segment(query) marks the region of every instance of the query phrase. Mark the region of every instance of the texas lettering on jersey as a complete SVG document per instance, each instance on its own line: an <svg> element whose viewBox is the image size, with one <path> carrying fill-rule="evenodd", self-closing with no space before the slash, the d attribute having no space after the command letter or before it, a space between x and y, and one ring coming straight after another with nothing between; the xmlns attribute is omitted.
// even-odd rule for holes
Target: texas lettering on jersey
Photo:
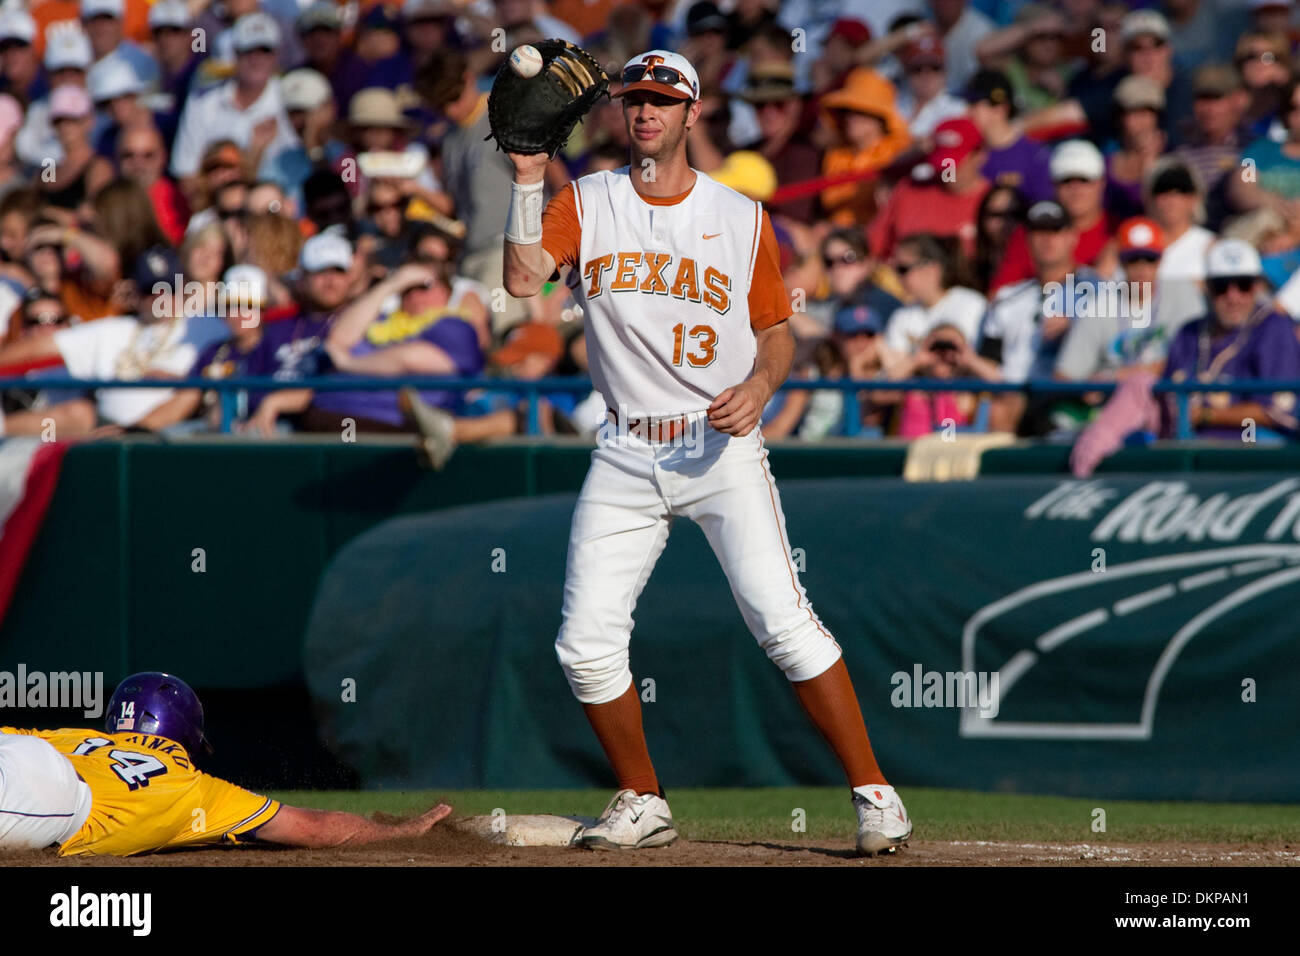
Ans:
<svg viewBox="0 0 1300 956"><path fill-rule="evenodd" d="M702 270L694 258L683 256L674 264L674 256L667 253L641 252L612 252L587 261L583 267L586 297L591 300L605 293L636 293L665 296L704 304L721 316L731 309L732 278L710 264Z"/></svg>
<svg viewBox="0 0 1300 956"><path fill-rule="evenodd" d="M612 410L626 409L632 417L681 415L706 410L716 395L750 377L757 352L756 334L789 318L792 310L780 270L779 251L773 227L761 205L699 172L685 194L656 198L638 193L628 167L583 176L552 198L544 213L542 246L558 266L569 266L573 295L583 310L589 368L595 386Z"/></svg>

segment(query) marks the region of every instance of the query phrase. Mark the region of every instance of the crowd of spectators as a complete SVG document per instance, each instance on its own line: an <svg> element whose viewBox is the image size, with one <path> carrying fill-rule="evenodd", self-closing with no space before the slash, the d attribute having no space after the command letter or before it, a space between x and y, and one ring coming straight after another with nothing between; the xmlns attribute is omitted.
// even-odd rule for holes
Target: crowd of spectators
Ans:
<svg viewBox="0 0 1300 956"><path fill-rule="evenodd" d="M849 434L913 437L948 427L1045 435L1074 433L1095 416L1107 393L963 392L898 388L906 380L1115 382L1135 372L1224 385L1191 400L1190 422L1205 434L1236 435L1249 417L1263 436L1300 437L1293 392L1260 392L1250 380L1300 380L1300 19L1289 0L831 0L698 0L405 0L400 4L286 0L6 0L0 8L0 374L30 373L31 386L4 393L4 434L111 435L122 431L419 432L435 465L459 443L524 432L591 434L606 415L600 396L552 389L532 410L519 382L586 373L582 317L564 275L527 301L505 294L500 271L512 165L488 137L487 89L515 45L554 36L580 43L603 63L616 91L624 61L650 48L679 50L698 68L703 113L686 140L693 167L767 205L795 306L796 382L872 380L864 390L783 390L764 413L766 435L807 439ZM580 175L628 164L628 136L618 100L599 102L546 172L550 194ZM308 389L292 383L322 376L422 376L509 378L498 388L454 391ZM232 393L169 387L165 379L273 376L282 390ZM65 377L158 380L158 387L80 393L58 386Z"/></svg>

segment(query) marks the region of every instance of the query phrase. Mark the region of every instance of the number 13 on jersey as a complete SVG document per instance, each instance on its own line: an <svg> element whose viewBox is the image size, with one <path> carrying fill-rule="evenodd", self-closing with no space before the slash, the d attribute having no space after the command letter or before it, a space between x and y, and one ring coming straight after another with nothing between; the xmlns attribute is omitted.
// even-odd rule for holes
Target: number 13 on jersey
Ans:
<svg viewBox="0 0 1300 956"><path fill-rule="evenodd" d="M712 364L716 357L717 332L710 326L703 324L693 326L688 332L684 323L678 323L673 329L674 334L673 365L682 366L684 361L693 368L703 368ZM687 339L691 340L688 347Z"/></svg>

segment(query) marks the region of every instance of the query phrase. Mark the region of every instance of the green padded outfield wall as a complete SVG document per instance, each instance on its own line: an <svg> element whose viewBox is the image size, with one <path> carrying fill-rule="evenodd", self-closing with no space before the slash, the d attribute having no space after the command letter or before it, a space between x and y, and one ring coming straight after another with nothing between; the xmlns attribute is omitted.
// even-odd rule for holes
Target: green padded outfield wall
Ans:
<svg viewBox="0 0 1300 956"><path fill-rule="evenodd" d="M958 485L913 485L889 478L788 481L782 489L791 540L815 606L843 648L882 764L896 781L919 785L1134 798L1291 801L1300 799L1300 651L1296 607L1300 578L1300 478L1176 475L1068 482L1046 477L1005 478ZM305 645L308 682L342 755L371 786L566 787L606 781L603 758L554 660L571 494L397 518L361 536L339 554L323 582ZM680 521L635 611L632 659L657 768L669 786L762 786L837 782L840 772L780 675L751 640L702 534ZM341 702L345 682L355 682L356 701Z"/></svg>
<svg viewBox="0 0 1300 956"><path fill-rule="evenodd" d="M108 686L133 669L178 671L204 692L211 724L222 732L221 771L245 783L311 784L296 768L320 728L365 786L564 786L608 783L608 771L553 658L569 515L589 449L526 444L462 450L441 475L419 470L408 448L377 445L160 444L140 441L71 448L53 504L0 635L0 669L104 670ZM985 478L967 485L908 485L899 480L901 448L773 448L772 457L812 600L845 649L882 761L904 783L1120 796L1269 800L1300 799L1300 630L1295 609L1297 450L1183 447L1124 452L1082 490L1062 484L1066 450L1049 446L987 453ZM671 785L837 782L838 771L778 674L748 636L702 534L680 522L640 605L632 659L638 680L653 679L654 703L646 703L647 733ZM998 714L985 718L925 692L927 675L999 675ZM356 680L356 702L341 703L343 679ZM270 753L278 765L261 775L254 755ZM1105 524L1106 516L1127 502L1130 518ZM505 572L492 571L494 548L503 548Z"/></svg>

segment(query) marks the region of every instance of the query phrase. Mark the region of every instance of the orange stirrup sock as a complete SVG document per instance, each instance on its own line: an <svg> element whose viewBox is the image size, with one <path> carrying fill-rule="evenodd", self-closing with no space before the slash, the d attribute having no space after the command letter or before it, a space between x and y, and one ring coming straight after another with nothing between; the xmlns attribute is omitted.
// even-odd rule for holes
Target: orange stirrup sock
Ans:
<svg viewBox="0 0 1300 956"><path fill-rule="evenodd" d="M840 760L851 788L871 784L887 784L886 780L875 759L858 702L846 665L842 659L813 679L792 683L801 704Z"/></svg>
<svg viewBox="0 0 1300 956"><path fill-rule="evenodd" d="M617 777L619 790L630 789L639 794L649 793L662 794L649 754L643 731L640 701L635 682L624 694L612 701L601 704L583 704L588 719Z"/></svg>

